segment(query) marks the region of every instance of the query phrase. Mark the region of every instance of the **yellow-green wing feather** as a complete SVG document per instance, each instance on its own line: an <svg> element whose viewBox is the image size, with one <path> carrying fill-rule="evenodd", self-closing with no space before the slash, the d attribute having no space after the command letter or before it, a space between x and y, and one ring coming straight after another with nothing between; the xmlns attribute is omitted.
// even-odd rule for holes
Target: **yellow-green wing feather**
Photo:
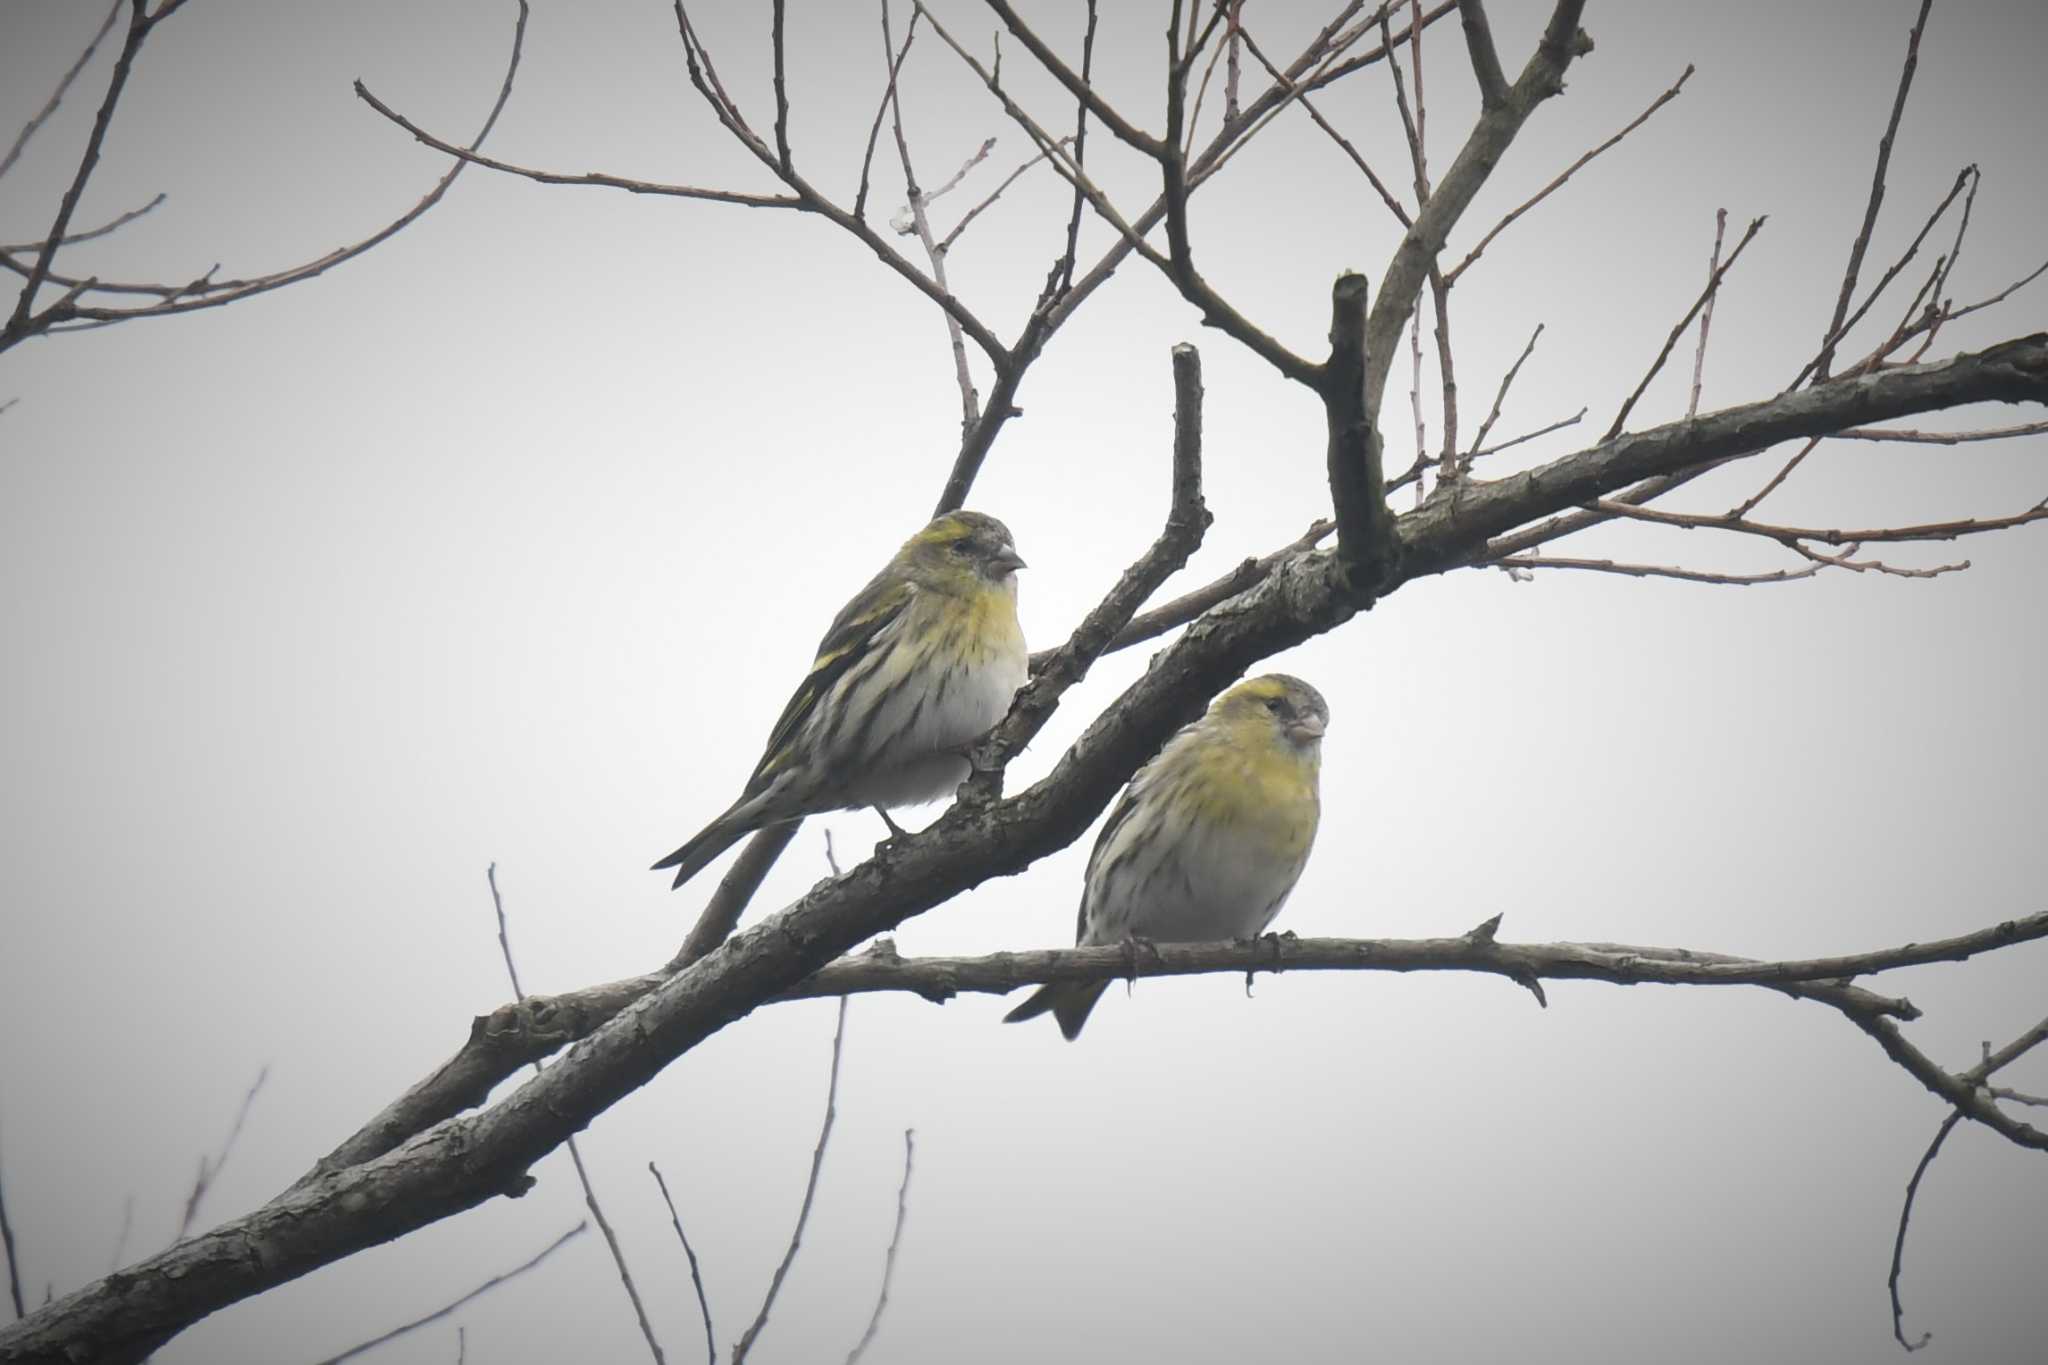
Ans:
<svg viewBox="0 0 2048 1365"><path fill-rule="evenodd" d="M811 670L790 698L772 730L762 756L747 785L746 794L751 796L766 787L796 754L796 742L821 700L843 674L866 657L881 632L901 615L917 591L909 581L884 570L841 610L819 645Z"/></svg>

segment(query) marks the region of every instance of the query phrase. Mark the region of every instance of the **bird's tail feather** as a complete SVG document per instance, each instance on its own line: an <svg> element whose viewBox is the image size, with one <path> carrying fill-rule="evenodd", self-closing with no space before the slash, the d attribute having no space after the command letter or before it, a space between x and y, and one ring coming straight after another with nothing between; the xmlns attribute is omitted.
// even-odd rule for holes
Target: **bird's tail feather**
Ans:
<svg viewBox="0 0 2048 1365"><path fill-rule="evenodd" d="M651 870L677 869L672 889L680 887L750 831L753 826L735 817L737 812L729 811L710 824L678 849L653 865Z"/></svg>
<svg viewBox="0 0 2048 1365"><path fill-rule="evenodd" d="M1103 981L1074 984L1053 984L1042 987L1004 1017L1004 1022L1018 1022L1037 1017L1048 1012L1053 1013L1064 1037L1070 1041L1077 1039L1090 1013L1106 990L1109 982Z"/></svg>

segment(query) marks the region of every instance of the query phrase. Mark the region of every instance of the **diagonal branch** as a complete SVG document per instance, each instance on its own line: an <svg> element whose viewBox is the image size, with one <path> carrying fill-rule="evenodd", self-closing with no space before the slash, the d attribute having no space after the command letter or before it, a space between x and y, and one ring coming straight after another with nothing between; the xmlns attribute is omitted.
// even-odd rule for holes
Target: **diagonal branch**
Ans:
<svg viewBox="0 0 2048 1365"><path fill-rule="evenodd" d="M1933 0L1921 0L1919 11L1909 36L1907 49L1887 127L1880 138L1874 174L1862 224L1851 251L1824 344L1811 369L1816 382L1828 380L1835 346L1844 329L1843 325L1885 193L1889 159L1917 65L1919 43Z"/></svg>
<svg viewBox="0 0 2048 1365"><path fill-rule="evenodd" d="M106 136L136 58L154 22L145 9L145 0L132 0L129 24L107 88L72 180L62 196L54 222L44 237L8 320L0 332L0 350L48 326L54 319L54 309L39 319L32 316L36 295L48 278L55 253L64 240L80 198L99 161ZM33 125L22 134L23 143L31 133ZM77 71L76 67L65 78L66 85Z"/></svg>
<svg viewBox="0 0 2048 1365"><path fill-rule="evenodd" d="M449 1316L465 1305L536 1268L555 1252L588 1229L588 1223L580 1222L552 1242L537 1254L513 1269L493 1276L472 1290L435 1311L379 1335L339 1354L321 1361L318 1365L334 1365L367 1353L413 1331Z"/></svg>
<svg viewBox="0 0 2048 1365"><path fill-rule="evenodd" d="M684 1231L664 1178L655 1163L650 1161L648 1167L656 1182L672 1220L672 1224L686 1256L706 1338L708 1365L716 1365L717 1351L708 1302L701 1275L698 1258Z"/></svg>
<svg viewBox="0 0 2048 1365"><path fill-rule="evenodd" d="M765 195L640 180L601 172L563 173L522 166L461 148L429 132L389 106L366 87L362 81L355 82L355 94L379 114L413 136L420 143L469 164L545 184L563 186L586 186L619 189L634 194L695 199L752 207L775 208L804 208L801 199L790 195Z"/></svg>
<svg viewBox="0 0 2048 1365"><path fill-rule="evenodd" d="M94 279L70 281L51 271L49 282L70 286L71 293L29 320L27 334L103 326L146 317L161 317L223 306L320 276L338 265L361 256L411 225L441 201L467 163L459 159L415 205L368 237L307 262L262 276L226 281L213 280L214 270L185 286L107 286ZM520 0L505 75L493 105L469 151L481 146L508 101L521 60L528 9L527 0ZM108 308L78 302L89 291L144 293L158 297L158 302L139 308ZM0 266L28 276L31 269L1 254ZM161 5L149 22L153 24L175 10L177 5ZM0 350L12 343L0 334Z"/></svg>
<svg viewBox="0 0 2048 1365"><path fill-rule="evenodd" d="M1675 83L1660 95L1636 118L1611 137L1581 156L1535 194L1505 215L1454 268L1444 274L1447 282L1455 282L1462 274L1505 229L1561 187L1574 175L1593 160L1616 145L1682 92L1683 86L1694 73L1694 67L1689 63Z"/></svg>
<svg viewBox="0 0 2048 1365"><path fill-rule="evenodd" d="M906 1129L904 1134L905 1150L903 1175L900 1183L892 1235L885 1254L883 1277L875 1306L863 1334L847 1357L847 1365L856 1365L878 1333L881 1320L887 1307L903 1230L907 1216L907 1196L912 1177L914 1161L914 1130Z"/></svg>
<svg viewBox="0 0 2048 1365"><path fill-rule="evenodd" d="M1701 310L1712 302L1723 279L1767 220L1765 215L1752 220L1726 260L1712 270L1708 283L1681 320L1674 326L1646 374L1622 405L1602 440L1611 440L1621 432L1630 412L1664 365L1681 336Z"/></svg>
<svg viewBox="0 0 2048 1365"><path fill-rule="evenodd" d="M65 73L44 105L24 126L0 163L0 177L4 177L15 165L26 146L58 108L69 89L83 69L87 65L110 30L125 0L113 0L105 17L84 50Z"/></svg>
<svg viewBox="0 0 2048 1365"><path fill-rule="evenodd" d="M1394 347L1414 310L1419 291L1443 249L1446 238L1528 118L1541 103L1562 91L1564 70L1592 44L1577 28L1584 0L1558 0L1543 35L1524 69L1501 103L1484 109L1448 172L1434 188L1429 203L1420 210L1381 277L1366 337L1367 366L1364 413L1376 421Z"/></svg>
<svg viewBox="0 0 2048 1365"><path fill-rule="evenodd" d="M840 1073L848 1001L843 996L839 1002L824 1113L795 1227L783 1258L777 1266L756 1317L732 1350L733 1365L742 1365L764 1327L787 1274L799 1251L802 1237L812 1208L820 1174L836 1115L836 1099Z"/></svg>
<svg viewBox="0 0 2048 1365"><path fill-rule="evenodd" d="M1032 677L1013 702L1010 711L978 747L973 756L976 775L970 787L985 802L998 790L1002 767L1036 735L1055 710L1063 693L1084 678L1094 661L1129 624L1136 609L1193 555L1213 519L1202 494L1201 445L1203 391L1199 352L1185 342L1172 348L1172 365L1176 398L1170 508L1160 534L1059 648L1033 661Z"/></svg>
<svg viewBox="0 0 2048 1365"><path fill-rule="evenodd" d="M1038 63L1092 113L1110 132L1132 147L1156 159L1167 154L1168 144L1136 128L1096 92L1091 83L1065 63L1016 13L1007 0L986 0L987 4Z"/></svg>

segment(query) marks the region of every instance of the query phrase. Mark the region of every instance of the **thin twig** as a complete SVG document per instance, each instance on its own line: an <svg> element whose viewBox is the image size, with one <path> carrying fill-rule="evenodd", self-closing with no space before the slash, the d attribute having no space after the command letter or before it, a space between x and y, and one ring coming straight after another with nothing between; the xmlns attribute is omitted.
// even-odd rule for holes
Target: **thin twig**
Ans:
<svg viewBox="0 0 2048 1365"><path fill-rule="evenodd" d="M799 1250L803 1233L811 1210L823 1161L836 1115L836 1099L847 1012L847 1000L842 996L838 1007L824 1115L795 1227L784 1255L773 1275L757 1316L733 1349L732 1365L742 1365L767 1320L787 1274Z"/></svg>
<svg viewBox="0 0 2048 1365"><path fill-rule="evenodd" d="M124 309L82 305L76 300L89 290L123 291L95 280L69 281L51 271L47 276L52 283L69 284L74 292L31 319L24 335L44 331L69 331L104 326L144 317L158 317L229 305L253 296L309 280L370 251L409 226L440 202L468 162L459 159L414 206L367 238L281 271L246 279L218 281L213 278L219 267L187 286L129 286L127 291L156 294L161 301L141 308ZM506 106L521 60L526 22L529 15L528 0L517 0L518 12L505 76L489 114L468 150L480 147ZM0 266L28 273L9 258L0 255ZM177 7L163 4L151 22L155 22ZM0 336L0 346L13 343Z"/></svg>
<svg viewBox="0 0 2048 1365"><path fill-rule="evenodd" d="M1661 369L1685 330L1716 293L1722 280L1767 220L1767 216L1759 216L1750 223L1726 261L1712 273L1706 286L1678 324L1673 328L1645 376L1621 407L1611 425L1601 439L1604 443L1619 435L1631 410Z"/></svg>
<svg viewBox="0 0 2048 1365"><path fill-rule="evenodd" d="M888 78L868 135L863 154L859 182L852 212L856 219L864 219L866 202L869 191L873 157L883 119L891 105L902 67L914 38L916 23L913 15L913 22L907 30L903 44L892 54L885 45L884 55L888 65ZM885 10L887 0L883 0Z"/></svg>
<svg viewBox="0 0 2048 1365"><path fill-rule="evenodd" d="M109 1275L122 1265L126 1247L133 1228L133 1218L135 1207L135 1196L131 1193L124 1197L121 1224L108 1264Z"/></svg>
<svg viewBox="0 0 2048 1365"><path fill-rule="evenodd" d="M716 1365L717 1353L707 1296L701 1276L698 1258L687 1237L665 1181L656 1164L650 1160L648 1168L655 1179L671 1216L672 1224L685 1253L705 1332L708 1365Z"/></svg>
<svg viewBox="0 0 2048 1365"><path fill-rule="evenodd" d="M1404 229L1412 225L1412 218L1405 208L1368 164L1352 142L1331 123L1305 94L1295 93L1294 98L1317 126L1344 152L1373 188L1389 211ZM1291 90L1295 89L1295 83L1262 52L1247 30L1239 29L1245 48L1261 63L1275 82Z"/></svg>
<svg viewBox="0 0 2048 1365"><path fill-rule="evenodd" d="M1523 363L1528 359L1545 328L1545 324L1539 323L1517 359L1504 375L1488 413L1474 437L1473 444L1475 454L1484 443L1498 419L1506 396Z"/></svg>
<svg viewBox="0 0 2048 1365"><path fill-rule="evenodd" d="M773 68L772 82L776 108L774 131L777 161L781 172L786 179L794 174L792 154L788 136L789 108L785 68L786 45L785 38L785 0L772 0L771 41Z"/></svg>
<svg viewBox="0 0 2048 1365"><path fill-rule="evenodd" d="M4 1253L7 1266L8 1284L15 1319L27 1316L19 1272L18 1248L13 1228L6 1209L5 1194L4 1167L0 1167L0 1253Z"/></svg>
<svg viewBox="0 0 2048 1365"><path fill-rule="evenodd" d="M1661 94L1635 119L1610 138L1583 155L1534 195L1504 216L1454 268L1446 273L1446 280L1454 283L1480 256L1496 237L1520 217L1561 187L1578 171L1597 157L1617 144L1677 96L1695 69L1689 63L1674 85Z"/></svg>
<svg viewBox="0 0 2048 1365"><path fill-rule="evenodd" d="M937 251L942 255L948 252L973 220L995 203L1008 188L1031 169L1049 158L1049 153L1039 152L1014 170L988 195L972 207L937 245ZM1059 145L1069 145L1073 139L1062 138ZM927 196L927 203L935 196ZM988 146L994 143L990 138Z"/></svg>
<svg viewBox="0 0 2048 1365"><path fill-rule="evenodd" d="M926 209L928 199L918 185L903 123L899 82L892 77L888 93L893 136L904 175L911 226L925 252L934 282L941 293L952 296L945 268L945 254L935 239ZM962 442L970 436L980 414L980 402L968 361L964 334L958 319L950 311L944 315L949 344L962 405ZM989 137L946 188L958 183L993 148L995 139ZM880 10L885 54L893 48L888 0L883 0ZM920 14L914 9L909 28L914 30Z"/></svg>
<svg viewBox="0 0 2048 1365"><path fill-rule="evenodd" d="M1804 461L1820 444L1824 437L1811 437L1802 445L1757 492L1732 509L1726 515L1731 518L1744 518L1771 495Z"/></svg>
<svg viewBox="0 0 2048 1365"><path fill-rule="evenodd" d="M556 1251L589 1228L588 1222L580 1222L552 1242L538 1254L515 1268L492 1277L459 1298L431 1313L393 1329L318 1363L318 1365L335 1365L364 1354L421 1327L440 1320L492 1290L519 1277L536 1268ZM459 1336L460 1349L466 1353L466 1341Z"/></svg>
<svg viewBox="0 0 2048 1365"><path fill-rule="evenodd" d="M59 106L74 81L93 56L99 44L110 30L125 0L114 0L101 24L83 51L64 75L43 107L29 119L0 163L0 177L4 177L14 166L28 143Z"/></svg>
<svg viewBox="0 0 2048 1365"><path fill-rule="evenodd" d="M0 332L0 347L12 344L36 331L38 320L45 327L58 316L54 308L40 320L32 316L37 293L48 278L56 251L64 240L80 198L97 165L108 130L136 58L150 30L152 22L142 4L136 2L131 11L129 25L108 86L72 180L64 192L52 226L45 235L8 320Z"/></svg>
<svg viewBox="0 0 2048 1365"><path fill-rule="evenodd" d="M1297 540L1261 558L1248 558L1212 582L1146 612L1135 616L1104 645L1103 654L1119 651L1162 635L1199 617L1210 608L1263 582L1280 564L1314 548L1336 528L1330 519L1318 519ZM1035 653L1031 659L1031 670L1035 675L1058 653L1057 648Z"/></svg>
<svg viewBox="0 0 2048 1365"><path fill-rule="evenodd" d="M518 165L457 146L427 131L391 107L359 81L355 85L356 94L375 111L431 149L457 158L460 162L549 185L611 188L642 195L685 198L752 207L794 209L804 207L797 196L756 194L633 179L602 172L562 173Z"/></svg>
<svg viewBox="0 0 2048 1365"><path fill-rule="evenodd" d="M1822 348L1811 368L1815 383L1827 381L1835 344L1844 331L1844 322L1886 189L1886 179L1890 155L1917 65L1919 43L1933 0L1922 0L1911 32L1888 124L1880 140L1872 184L1861 228L1853 243L1836 304Z"/></svg>
<svg viewBox="0 0 2048 1365"><path fill-rule="evenodd" d="M1482 566L1518 570L1542 568L1586 570L1635 577L1657 577L1704 584L1743 586L1780 583L1815 577L1824 566L1816 563L1799 570L1783 570L1752 574L1721 573L1686 569L1682 567L1620 562L1610 560L1519 555L1497 558Z"/></svg>
<svg viewBox="0 0 2048 1365"><path fill-rule="evenodd" d="M1704 359L1706 354L1715 298L1711 295L1701 313L1700 329L1687 412L1688 417L1696 416L1701 395ZM1710 282L1718 271L1728 212L1724 207L1717 209L1715 217L1716 229L1710 256L1709 278Z"/></svg>
<svg viewBox="0 0 2048 1365"><path fill-rule="evenodd" d="M876 1303L864 1333L847 1358L847 1365L855 1365L876 1337L883 1314L887 1306L903 1230L907 1215L907 1195L912 1176L914 1157L914 1130L906 1129L904 1134L905 1148L904 1168L899 1190L894 1226L885 1257L884 1272Z"/></svg>
<svg viewBox="0 0 2048 1365"><path fill-rule="evenodd" d="M1612 516L1684 529L1723 530L1767 538L1792 547L1799 541L1816 541L1834 546L1955 540L1965 536L2014 528L2048 519L2048 498L2019 513L1993 518L1968 518L1945 522L1856 529L1797 527L1751 521L1736 513L1708 514L1682 513L1599 498L1587 505L1592 509Z"/></svg>
<svg viewBox="0 0 2048 1365"><path fill-rule="evenodd" d="M123 213L99 227L69 234L60 245L70 246L105 237L148 214L166 202L167 194L160 192L140 207ZM23 254L39 250L42 242L0 245L0 254Z"/></svg>
<svg viewBox="0 0 2048 1365"><path fill-rule="evenodd" d="M1969 185L1976 168L1970 165L1963 169L1900 256L1884 273L1861 305L1824 338L1822 350L1801 370L1787 390L1797 388L1810 374L1818 375L1824 362L1832 357L1834 348L1867 314L1893 281L1915 257L1930 232ZM1885 355L1911 335L1902 324L1876 352L1876 356ZM1943 263L1937 262L1936 268L1921 292L1925 294L1935 289L1943 275ZM1909 305L1908 317L1912 316L1919 299L1917 295L1913 305ZM1866 361L1855 368L1860 371L1871 362Z"/></svg>
<svg viewBox="0 0 2048 1365"><path fill-rule="evenodd" d="M656 1365L664 1365L665 1357L655 1335L617 1237L598 1200L574 1136L569 1136L566 1144L590 1213L605 1241L644 1338ZM487 880L492 897L503 959L516 1000L523 1003L526 997L520 982L509 940L507 918L495 875L495 861L487 866ZM536 1059L532 1064L536 1076L543 1072L544 1064Z"/></svg>
<svg viewBox="0 0 2048 1365"><path fill-rule="evenodd" d="M218 1156L210 1159L203 1153L199 1159L197 1176L185 1205L178 1231L173 1240L173 1245L188 1237L201 1204L232 1152L243 1129L256 1097L267 1079L268 1068L265 1064L244 1096Z"/></svg>
<svg viewBox="0 0 2048 1365"><path fill-rule="evenodd" d="M1465 457L1466 463L1507 450L1516 446L1574 425L1582 421L1589 409L1582 407L1578 412L1568 417L1560 419L1523 434L1487 447L1478 447L1468 452Z"/></svg>
<svg viewBox="0 0 2048 1365"><path fill-rule="evenodd" d="M1896 442L1950 445L2003 439L2048 433L2048 420L2002 428L1992 428L1953 432L1935 432L1907 429L1863 428L1847 428L1829 434L1828 439L1850 439L1880 442Z"/></svg>
<svg viewBox="0 0 2048 1365"><path fill-rule="evenodd" d="M1917 1340L1909 1341L1903 1332L1903 1310L1899 1289L1904 1248L1912 1210L1920 1182L1952 1130L1958 1125L1963 1116L1960 1110L1950 1112L1939 1127L1936 1134L1917 1165L1908 1183L1897 1229L1888 1280L1895 1340L1908 1352L1916 1351L1927 1345L1931 1339L1931 1332L1923 1332Z"/></svg>

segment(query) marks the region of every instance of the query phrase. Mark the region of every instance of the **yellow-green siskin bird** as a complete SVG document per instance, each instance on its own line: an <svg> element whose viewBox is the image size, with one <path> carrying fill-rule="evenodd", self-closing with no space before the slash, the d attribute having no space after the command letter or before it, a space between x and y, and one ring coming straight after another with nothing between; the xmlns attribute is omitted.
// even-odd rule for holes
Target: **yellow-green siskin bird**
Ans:
<svg viewBox="0 0 2048 1365"><path fill-rule="evenodd" d="M1307 861L1319 820L1320 745L1328 722L1327 705L1314 687L1287 674L1270 674L1242 682L1216 698L1203 717L1179 731L1131 780L1101 831L1090 856L1077 927L1078 947L1130 941L1206 942L1255 938L1271 923L1296 883ZM1011 1023L1052 1012L1067 1040L1076 1039L1108 982L1045 985L1005 1017Z"/></svg>
<svg viewBox="0 0 2048 1365"><path fill-rule="evenodd" d="M828 810L915 805L952 793L969 774L966 747L1003 717L1028 673L1028 655L1017 616L1016 570L1024 566L1007 528L992 516L964 510L941 515L908 540L883 569L841 610L821 642L811 669L784 709L738 801L654 868L675 868L678 888L740 838L760 828Z"/></svg>

